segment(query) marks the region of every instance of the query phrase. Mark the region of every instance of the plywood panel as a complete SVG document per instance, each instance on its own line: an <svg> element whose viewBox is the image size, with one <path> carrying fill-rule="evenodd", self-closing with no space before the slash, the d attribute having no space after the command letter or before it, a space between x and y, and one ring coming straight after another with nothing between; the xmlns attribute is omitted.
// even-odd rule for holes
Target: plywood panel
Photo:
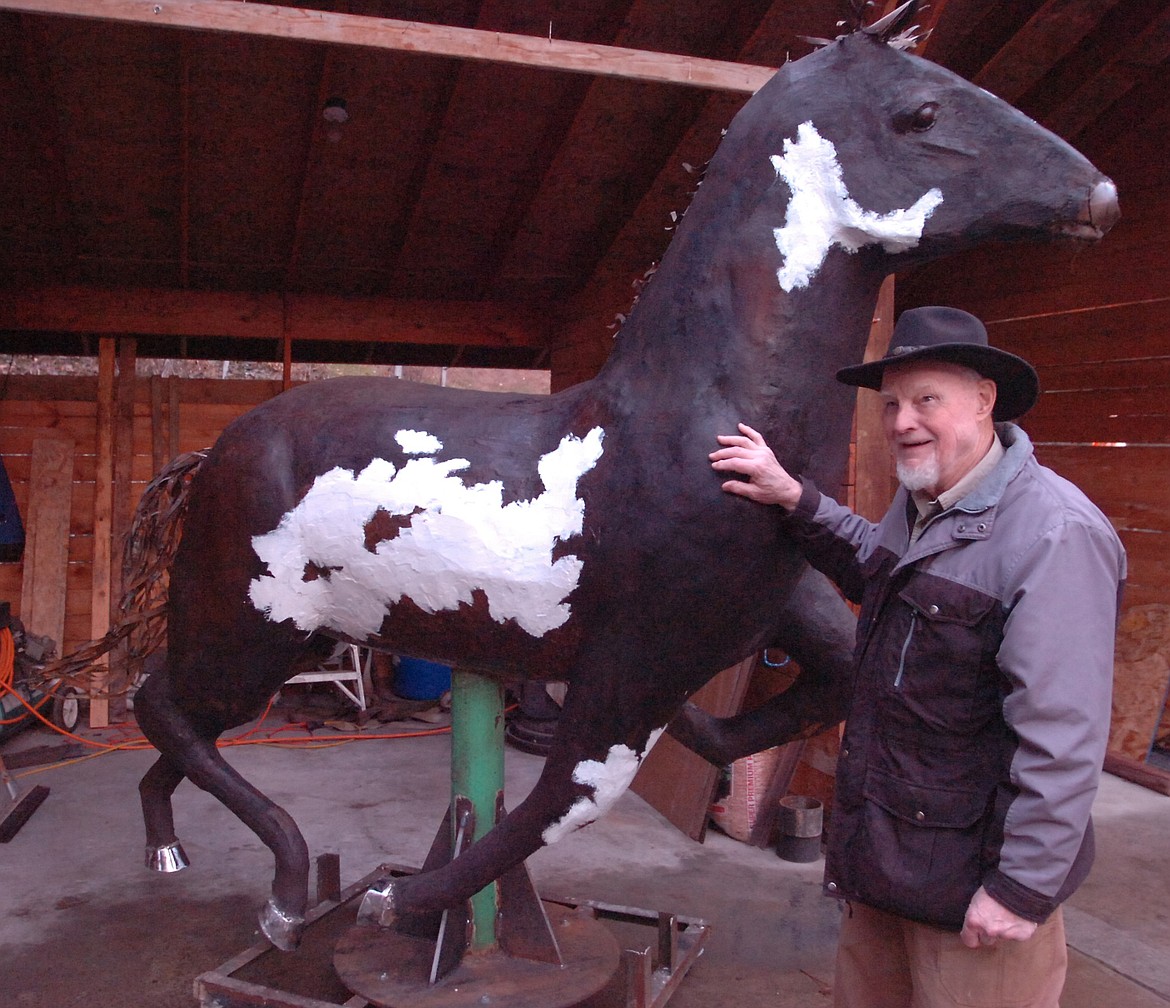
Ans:
<svg viewBox="0 0 1170 1008"><path fill-rule="evenodd" d="M705 834L709 808L718 783L719 770L665 733L644 760L631 786L633 790L686 835L700 841ZM757 660L755 655L720 673L693 695L692 701L716 716L726 716L739 712Z"/></svg>
<svg viewBox="0 0 1170 1008"><path fill-rule="evenodd" d="M1123 442L1129 444L1170 444L1170 395L1167 388L1139 388L1103 390L1087 389L1071 392L1044 393L1035 407L1024 418L1023 425L1036 439L1069 442Z"/></svg>
<svg viewBox="0 0 1170 1008"><path fill-rule="evenodd" d="M1036 445L1037 459L1082 489L1111 519L1117 527L1170 532L1170 507L1168 503L1170 480L1170 446L1133 446L1122 448L1043 444Z"/></svg>
<svg viewBox="0 0 1170 1008"><path fill-rule="evenodd" d="M1147 347L1147 353L1140 357L1125 359L1108 359L1084 362L1078 358L1063 363L1038 367L1042 389L1046 392L1093 390L1106 397L1114 390L1155 388L1165 394L1170 388L1170 346L1164 355L1156 355L1151 352L1153 348Z"/></svg>
<svg viewBox="0 0 1170 1008"><path fill-rule="evenodd" d="M1129 574L1124 603L1125 607L1148 602L1164 602L1170 598L1170 534L1122 530L1121 539L1127 551L1129 564Z"/></svg>
<svg viewBox="0 0 1170 1008"><path fill-rule="evenodd" d="M1068 364L1071 357L1083 366L1091 367L1100 362L1135 360L1170 356L1170 297L1160 296L1154 299L1127 304L1112 302L1107 306L1054 314L1049 307L1038 304L1032 317L1009 322L991 322L988 326L989 340L994 345L1021 355L1040 368Z"/></svg>
<svg viewBox="0 0 1170 1008"><path fill-rule="evenodd" d="M28 632L52 638L60 654L63 645L70 510L71 506L74 444L72 438L45 432L35 440L33 446L27 510L25 519L27 538L24 558L20 611L21 619Z"/></svg>
<svg viewBox="0 0 1170 1008"><path fill-rule="evenodd" d="M1114 694L1109 749L1128 758L1143 762L1148 756L1164 710L1170 679L1170 603L1157 603L1129 608L1118 627L1114 675Z"/></svg>

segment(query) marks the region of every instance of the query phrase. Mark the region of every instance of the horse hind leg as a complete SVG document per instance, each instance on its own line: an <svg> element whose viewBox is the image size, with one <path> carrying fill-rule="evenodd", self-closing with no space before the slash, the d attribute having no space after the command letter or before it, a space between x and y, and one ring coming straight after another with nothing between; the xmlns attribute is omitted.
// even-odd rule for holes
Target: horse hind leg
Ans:
<svg viewBox="0 0 1170 1008"><path fill-rule="evenodd" d="M150 675L136 697L135 709L140 728L162 755L141 780L140 791L148 843L148 859L154 847L159 861L183 850L175 835L170 797L183 777L215 797L249 827L274 854L275 868L271 897L259 913L260 928L273 945L287 952L297 947L304 930L307 905L309 862L307 844L291 816L242 778L221 756L215 744L220 731L201 728L171 699L165 671ZM178 870L185 865L176 863L172 869L150 864L163 870Z"/></svg>
<svg viewBox="0 0 1170 1008"><path fill-rule="evenodd" d="M171 797L185 775L166 756L160 756L139 782L139 792L146 833L146 868L160 872L173 873L188 867L189 861L176 835Z"/></svg>
<svg viewBox="0 0 1170 1008"><path fill-rule="evenodd" d="M593 691L571 686L543 772L531 792L497 825L448 864L403 879L377 879L364 896L357 917L362 924L392 927L404 918L455 907L541 848L600 817L624 792L662 728L683 701L681 693L675 702L665 695L650 702L623 694L619 675L612 676L618 681L615 695L604 700Z"/></svg>
<svg viewBox="0 0 1170 1008"><path fill-rule="evenodd" d="M777 617L773 641L795 660L801 671L792 685L755 708L729 717L717 717L688 702L667 729L675 739L712 764L721 767L743 757L783 743L808 738L841 722L846 716L852 688L853 651L857 619L827 577L806 566Z"/></svg>

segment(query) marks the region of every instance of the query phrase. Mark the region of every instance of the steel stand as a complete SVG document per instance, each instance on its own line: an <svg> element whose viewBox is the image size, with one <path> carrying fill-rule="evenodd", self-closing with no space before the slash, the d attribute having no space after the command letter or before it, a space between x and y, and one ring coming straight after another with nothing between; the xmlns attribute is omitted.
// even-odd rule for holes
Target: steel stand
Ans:
<svg viewBox="0 0 1170 1008"><path fill-rule="evenodd" d="M264 939L194 981L194 992L200 1008L368 1008L373 1003L333 982L333 991L321 994L320 987L331 985L318 974L328 972L328 953L313 955L312 948L331 941L330 932L336 930L335 917L351 918L362 895L373 882L388 875L406 877L418 869L387 862L343 890L330 893L328 889L340 876L338 856L330 854L318 857L318 895L321 902L308 913L305 938L297 952L280 952ZM662 1008L703 950L710 927L704 920L629 907L558 896L543 900L552 915L561 910L595 919L613 930L623 947L621 967L602 990L581 1002L580 1008ZM289 978L298 973L313 974L312 984L296 985ZM322 889L322 875L334 881ZM488 1005L505 1003L489 996Z"/></svg>
<svg viewBox="0 0 1170 1008"><path fill-rule="evenodd" d="M523 863L469 899L463 908L397 919L388 927L361 921L343 932L334 945L332 961L337 976L352 997L326 1001L258 983L260 961L271 953L285 963L300 953L276 953L265 941L195 981L202 1008L399 1008L456 1008L507 1004L508 1008L661 1008L702 950L709 928L703 921L580 900L540 899ZM452 685L452 801L421 871L440 867L483 835L503 816L503 697L501 687L481 677L455 672ZM318 860L318 892L322 902L307 917L305 946L319 923L343 906L354 906L378 886L415 870L387 864L342 892L337 858L334 854ZM655 928L657 940L649 946L638 939L622 953L614 930Z"/></svg>

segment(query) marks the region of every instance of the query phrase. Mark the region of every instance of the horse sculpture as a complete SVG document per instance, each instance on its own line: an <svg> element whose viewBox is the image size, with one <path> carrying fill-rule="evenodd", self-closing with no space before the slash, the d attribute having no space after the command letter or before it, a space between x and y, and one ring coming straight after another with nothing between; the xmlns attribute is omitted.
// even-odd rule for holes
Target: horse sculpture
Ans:
<svg viewBox="0 0 1170 1008"><path fill-rule="evenodd" d="M711 759L744 753L841 718L843 689L825 684L849 662L852 617L821 576L811 573L769 509L731 497L707 464L717 436L744 419L763 433L788 467L830 487L839 483L847 456L854 396L832 374L862 357L880 284L890 272L991 239L1098 239L1117 218L1115 187L1072 148L994 96L890 43L914 8L852 33L781 69L736 115L656 273L641 294L598 376L551 396L480 393L374 378L343 378L296 387L251 411L228 427L193 477L181 543L171 568L167 659L138 692L135 715L161 755L140 784L150 859L157 868L181 867L170 797L184 776L218 798L261 838L276 857L272 897L260 914L263 931L278 948L293 948L302 932L307 900L308 850L292 818L241 778L216 751L218 735L255 717L286 679L314 664L340 640L438 661L503 681L562 680L569 687L551 752L533 792L483 838L443 867L371 887L362 913L376 922L457 905L538 849L599 816L624 791L649 748L704 681L766 645L782 646L800 660L810 677L763 711L722 727L692 711L676 722L678 736Z"/></svg>

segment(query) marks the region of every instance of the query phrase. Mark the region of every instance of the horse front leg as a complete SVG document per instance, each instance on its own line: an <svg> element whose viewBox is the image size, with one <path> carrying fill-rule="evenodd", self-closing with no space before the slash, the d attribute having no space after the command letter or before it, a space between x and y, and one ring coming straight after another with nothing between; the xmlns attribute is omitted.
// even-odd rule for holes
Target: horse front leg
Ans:
<svg viewBox="0 0 1170 1008"><path fill-rule="evenodd" d="M621 689L622 671L610 668L605 682L619 681L613 691L571 685L542 774L528 796L488 833L457 858L442 867L406 878L378 880L367 892L357 916L361 923L391 926L398 918L456 907L539 849L601 817L626 790L645 756L683 699L682 693L646 698ZM626 671L625 682L638 679L636 670Z"/></svg>
<svg viewBox="0 0 1170 1008"><path fill-rule="evenodd" d="M688 702L667 728L672 737L711 763L721 767L743 757L783 743L811 737L845 719L852 690L853 651L857 619L827 577L806 566L780 614L773 639L801 668L797 679L789 688L752 710L724 718L717 717Z"/></svg>

